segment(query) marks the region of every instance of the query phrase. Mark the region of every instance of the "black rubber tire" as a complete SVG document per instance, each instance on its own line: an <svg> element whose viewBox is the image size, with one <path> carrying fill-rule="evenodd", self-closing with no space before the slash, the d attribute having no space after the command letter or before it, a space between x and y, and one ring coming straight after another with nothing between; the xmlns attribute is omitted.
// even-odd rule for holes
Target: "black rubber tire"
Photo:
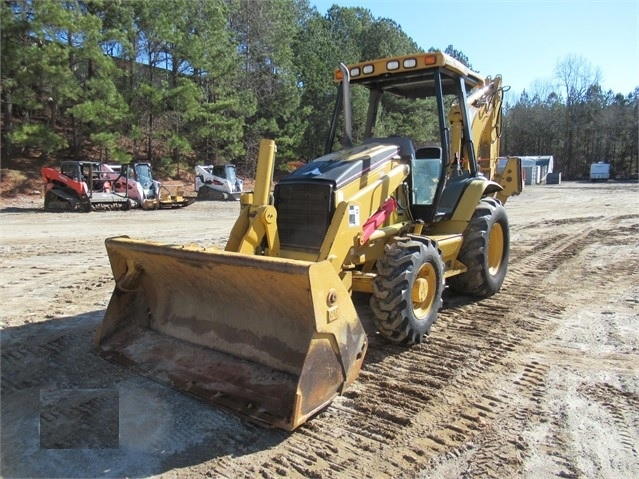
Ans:
<svg viewBox="0 0 639 479"><path fill-rule="evenodd" d="M442 296L444 288L444 266L442 257L436 243L430 240L423 242L406 238L385 247L385 256L377 261L377 275L373 281L373 293L370 303L375 324L380 334L393 343L408 345L420 343L424 335L428 334L442 304Z"/></svg>
<svg viewBox="0 0 639 479"><path fill-rule="evenodd" d="M460 293L478 297L489 297L500 290L506 275L509 257L510 241L508 218L504 207L500 201L491 197L481 199L463 235L463 241L458 258L467 268L466 273L448 278L447 283L451 288Z"/></svg>

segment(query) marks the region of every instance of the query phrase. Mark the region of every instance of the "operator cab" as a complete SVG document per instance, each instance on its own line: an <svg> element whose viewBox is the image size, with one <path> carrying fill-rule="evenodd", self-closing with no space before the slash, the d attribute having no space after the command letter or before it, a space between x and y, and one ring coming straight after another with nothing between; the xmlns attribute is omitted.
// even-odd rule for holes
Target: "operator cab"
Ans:
<svg viewBox="0 0 639 479"><path fill-rule="evenodd" d="M400 57L396 59L365 62L347 67L342 64L334 77L339 83L338 97L324 154L331 152L336 137L339 115L343 112L344 132L341 143L347 146L354 143L351 124L350 85L361 85L369 91L368 110L364 127L357 130L365 138L361 144L381 143L398 145L398 155L411 166L411 172L407 180L409 209L413 218L427 223L451 217L466 187L478 175L478 171L466 104L467 92L482 84L483 79L459 62L440 53ZM433 132L426 136L429 145L415 150L413 142L406 136L376 137L374 132L392 127L393 108L414 108L412 102L422 102L424 111L431 111L432 121L418 119ZM462 120L461 131L454 131L448 112L452 102L459 103ZM466 158L468 167L465 173L451 168L456 158ZM459 133L461 140L461 146L453 146L450 138ZM406 127L412 129L414 124Z"/></svg>

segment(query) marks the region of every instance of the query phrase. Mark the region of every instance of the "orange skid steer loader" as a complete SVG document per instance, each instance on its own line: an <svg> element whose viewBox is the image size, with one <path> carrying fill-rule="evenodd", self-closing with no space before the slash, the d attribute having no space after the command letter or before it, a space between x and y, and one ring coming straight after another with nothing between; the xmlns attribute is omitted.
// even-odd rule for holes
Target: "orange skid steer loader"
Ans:
<svg viewBox="0 0 639 479"><path fill-rule="evenodd" d="M497 160L503 92L500 79L483 78L441 52L370 61L338 69L334 75L338 88L337 103L325 154L279 181L271 195L276 144L270 140L261 141L254 192L242 194L241 210L225 248L166 245L120 237L105 240L116 287L96 336L96 346L104 357L138 368L141 372L264 425L293 430L330 403L358 376L369 343L350 296L353 291L368 293L377 331L391 342L409 346L420 342L437 318L445 285L463 294L486 297L498 292L506 274L509 251L508 221L503 202L521 190L520 165L516 158L509 161L498 183L482 175L477 160L480 156ZM410 99L429 99L440 129L432 142L417 149L408 136L374 137L375 126L384 93ZM350 86L364 87L371 92L364 141L352 145ZM344 126L341 149L332 149L342 114Z"/></svg>

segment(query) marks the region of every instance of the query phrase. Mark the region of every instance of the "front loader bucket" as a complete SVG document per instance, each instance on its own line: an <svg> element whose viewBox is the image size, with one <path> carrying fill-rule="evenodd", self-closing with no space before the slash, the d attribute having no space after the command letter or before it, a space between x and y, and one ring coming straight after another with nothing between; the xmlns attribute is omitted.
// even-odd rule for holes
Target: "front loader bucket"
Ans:
<svg viewBox="0 0 639 479"><path fill-rule="evenodd" d="M190 205L195 201L195 197L185 197L179 194L173 195L159 198L159 208L175 208L186 207Z"/></svg>
<svg viewBox="0 0 639 479"><path fill-rule="evenodd" d="M348 291L329 262L307 262L246 255L190 246L163 245L119 237L105 240L116 284L102 323L97 332L95 346L104 357L129 365L134 364L143 373L263 424L293 430L326 405L358 376L367 345L367 338L355 310Z"/></svg>

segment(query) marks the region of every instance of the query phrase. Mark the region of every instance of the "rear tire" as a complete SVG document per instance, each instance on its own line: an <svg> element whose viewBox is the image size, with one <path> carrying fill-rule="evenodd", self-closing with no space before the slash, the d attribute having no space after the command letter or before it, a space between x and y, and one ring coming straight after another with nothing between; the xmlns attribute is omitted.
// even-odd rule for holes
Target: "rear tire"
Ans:
<svg viewBox="0 0 639 479"><path fill-rule="evenodd" d="M393 343L408 345L420 343L424 335L428 334L442 304L442 295L444 288L444 266L440 251L434 241L424 243L406 238L387 246L385 256L377 262L378 273L373 282L374 293L370 300L371 308L374 314L374 321L380 334Z"/></svg>
<svg viewBox="0 0 639 479"><path fill-rule="evenodd" d="M451 288L460 293L478 297L487 297L496 293L501 287L506 275L509 256L509 225L505 209L501 202L491 197L481 199L463 235L463 241L458 258L467 267L467 271L460 275L451 277L447 281Z"/></svg>

